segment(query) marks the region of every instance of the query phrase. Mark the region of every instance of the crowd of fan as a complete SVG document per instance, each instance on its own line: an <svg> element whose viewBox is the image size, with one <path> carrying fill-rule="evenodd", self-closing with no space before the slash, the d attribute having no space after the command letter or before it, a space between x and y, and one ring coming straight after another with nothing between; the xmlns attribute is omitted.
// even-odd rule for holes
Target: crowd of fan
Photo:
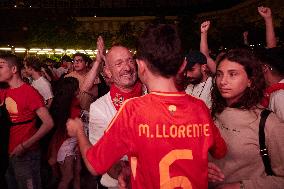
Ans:
<svg viewBox="0 0 284 189"><path fill-rule="evenodd" d="M269 7L258 7L259 14L263 17L266 28L266 49L250 49L247 33L244 33L244 47L221 51L215 60L211 56L207 40L211 25L209 20L200 24L200 49L183 54L180 40L174 26L161 24L149 26L139 38L137 54L133 55L126 46L114 45L106 54L103 38L99 37L97 41L98 56L93 60L84 54L77 53L71 58L66 55L61 58L61 62L57 63L50 59L42 60L38 57L28 56L21 60L13 54L0 54L0 83L1 117L0 120L2 145L1 150L1 188L22 189L56 188L60 189L75 188L130 188L166 188L182 187L186 188L247 189L280 189L284 187L284 49L277 46L273 23L272 13ZM208 134L211 138L200 142L188 143L194 150L199 149L198 154L193 153L193 165L187 165L188 157L183 157L186 161L177 162L177 166L171 169L177 171L167 180L162 183L164 173L157 177L155 164L149 163L159 156L159 142L150 143L138 141L141 137L141 131L136 137L134 125L142 120L148 123L181 124L194 122L202 124L209 123ZM262 157L260 151L259 127L264 108L271 111L265 123L265 152ZM183 140L179 138L179 144L172 140L178 150L186 142L196 139L187 138ZM175 186L172 179L180 174L188 177L175 180ZM138 161L137 174L133 167L134 161ZM177 153L174 160L182 159ZM168 143L163 140L162 148ZM5 119L5 111L10 119ZM168 117L177 115L178 119ZM88 170L93 174L98 176L89 175ZM130 170L128 160L132 166Z"/></svg>

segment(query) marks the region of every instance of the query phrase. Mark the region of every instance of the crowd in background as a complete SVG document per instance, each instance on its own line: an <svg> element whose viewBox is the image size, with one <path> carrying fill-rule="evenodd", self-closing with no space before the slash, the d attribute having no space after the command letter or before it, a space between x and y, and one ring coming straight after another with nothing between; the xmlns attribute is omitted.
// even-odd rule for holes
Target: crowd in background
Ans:
<svg viewBox="0 0 284 189"><path fill-rule="evenodd" d="M274 30L272 12L269 7L258 7L259 14L263 17L266 28L266 48L250 48L247 31L243 35L244 46L228 50L223 49L217 56L212 56L208 43L211 24L209 20L200 24L200 49L182 53L182 45L174 26L161 24L149 26L139 38L137 50L137 54L133 55L127 48L121 45L115 45L106 52L102 36L97 39L98 54L94 60L81 53L76 53L71 57L63 55L60 62L28 55L22 60L11 54L0 54L0 83L1 117L0 122L2 143L1 150L1 187L25 189L52 188L64 189L71 188L130 188L166 188L182 187L186 188L247 189L284 189L284 49L278 46ZM153 143L147 143L146 137L140 142L141 135L136 137L134 125L147 120L151 123L163 121L168 124L200 123L204 125L208 124L209 139L204 136L197 142L190 142L198 139L187 138L178 142L168 139ZM157 178L155 163L160 151L155 145L163 148L173 142L175 148L192 148L198 152L193 166L181 161L173 168L176 172L170 177L175 178L185 174L189 179L181 178L173 184L171 178L162 183L156 184L166 178L165 174ZM260 124L267 108L267 120L264 119L264 135L260 139ZM183 136L184 131L179 130L177 136ZM133 171L133 163L140 165ZM177 153L175 159L182 158ZM262 139L265 145L262 149ZM184 159L189 159L185 154Z"/></svg>

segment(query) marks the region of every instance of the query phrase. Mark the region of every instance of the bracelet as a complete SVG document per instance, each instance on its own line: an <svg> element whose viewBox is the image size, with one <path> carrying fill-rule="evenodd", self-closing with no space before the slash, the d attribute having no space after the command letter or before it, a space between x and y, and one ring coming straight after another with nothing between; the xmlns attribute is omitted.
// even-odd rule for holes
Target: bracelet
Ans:
<svg viewBox="0 0 284 189"><path fill-rule="evenodd" d="M240 189L245 189L245 185L244 185L243 181L238 182L240 183Z"/></svg>
<svg viewBox="0 0 284 189"><path fill-rule="evenodd" d="M27 150L26 149L23 144L22 142L21 144L20 144L23 149L23 150Z"/></svg>

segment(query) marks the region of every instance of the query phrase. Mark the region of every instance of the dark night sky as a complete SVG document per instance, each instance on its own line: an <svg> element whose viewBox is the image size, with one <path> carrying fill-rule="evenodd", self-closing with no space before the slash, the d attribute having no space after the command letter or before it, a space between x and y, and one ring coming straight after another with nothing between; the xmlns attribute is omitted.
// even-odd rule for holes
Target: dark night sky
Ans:
<svg viewBox="0 0 284 189"><path fill-rule="evenodd" d="M0 9L8 11L16 12L36 12L43 9L43 14L45 9L49 10L49 13L53 13L57 14L61 12L66 12L73 16L93 16L95 12L99 16L129 16L152 15L158 14L165 15L172 15L193 13L197 13L228 8L241 2L246 0L13 0L15 1L7 0L0 0ZM16 5L18 7L13 7Z"/></svg>
<svg viewBox="0 0 284 189"><path fill-rule="evenodd" d="M0 15L1 19L0 34L0 44L10 43L15 43L23 41L31 31L31 25L36 25L33 23L41 23L47 20L51 23L68 19L72 17L93 17L95 14L97 17L112 16L156 16L158 17L168 15L168 16L175 15L173 16L193 15L198 13L229 8L237 4L247 0L13 0L15 1L7 0L0 0Z"/></svg>

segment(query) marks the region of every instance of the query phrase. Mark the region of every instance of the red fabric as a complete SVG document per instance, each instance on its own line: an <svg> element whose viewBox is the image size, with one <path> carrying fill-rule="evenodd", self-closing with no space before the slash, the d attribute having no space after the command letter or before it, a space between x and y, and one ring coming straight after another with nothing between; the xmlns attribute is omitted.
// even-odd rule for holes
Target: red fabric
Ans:
<svg viewBox="0 0 284 189"><path fill-rule="evenodd" d="M56 153L56 155L58 151L61 146L66 139L69 138L67 131L67 129L65 129L65 132L62 136L62 133L56 132L55 131L54 138L52 140L51 144L51 148L53 148L53 146ZM73 119L77 117L80 117L81 109L80 104L80 100L79 102L78 98L74 97L71 104L70 117L71 118ZM49 156L53 155L51 153L53 152L49 151ZM66 125L65 126L66 128Z"/></svg>
<svg viewBox="0 0 284 189"><path fill-rule="evenodd" d="M112 101L113 105L115 106L116 110L119 110L124 101L130 98L137 97L142 95L142 83L138 81L135 85L132 91L127 93L121 91L113 84L111 85L110 90L110 94Z"/></svg>
<svg viewBox="0 0 284 189"><path fill-rule="evenodd" d="M70 118L75 119L73 118L80 117L81 109L80 104L80 100L79 102L78 98L74 97L74 99L72 101L70 114Z"/></svg>
<svg viewBox="0 0 284 189"><path fill-rule="evenodd" d="M23 84L23 85L17 88L11 89L7 89L6 93L6 97L5 101L7 109L10 115L11 121L14 123L27 121L33 119L33 121L28 123L15 126L11 127L10 131L9 148L9 154L13 151L16 146L27 140L36 133L37 130L35 126L36 116L36 110L40 108L45 106L43 98L36 89L27 84ZM33 149L38 145L37 144L31 148Z"/></svg>
<svg viewBox="0 0 284 189"><path fill-rule="evenodd" d="M278 90L283 89L284 91L284 83L277 83L275 84L274 84L265 89L264 93L264 97L261 103L261 105L267 108L269 105L270 95L274 92Z"/></svg>
<svg viewBox="0 0 284 189"><path fill-rule="evenodd" d="M133 157L137 157L137 165L136 174L132 170L132 188L154 189L161 188L160 184L162 183L170 188L180 188L171 184L175 178L178 184L181 181L190 180L193 189L204 189L208 187L208 150L215 158L222 158L226 153L226 145L214 123L211 118L209 110L203 102L182 92L176 93L160 93L154 92L139 98L131 99L125 102L110 124L104 135L98 143L87 151L87 159L97 173L104 173L117 161L124 155L128 155L131 164L133 169ZM149 133L143 131L145 125L149 129ZM191 149L192 158L189 158L189 153ZM179 180L177 176L184 176ZM186 157L181 157L182 154L186 154ZM165 180L163 176L170 178ZM198 130L192 131L193 127Z"/></svg>

